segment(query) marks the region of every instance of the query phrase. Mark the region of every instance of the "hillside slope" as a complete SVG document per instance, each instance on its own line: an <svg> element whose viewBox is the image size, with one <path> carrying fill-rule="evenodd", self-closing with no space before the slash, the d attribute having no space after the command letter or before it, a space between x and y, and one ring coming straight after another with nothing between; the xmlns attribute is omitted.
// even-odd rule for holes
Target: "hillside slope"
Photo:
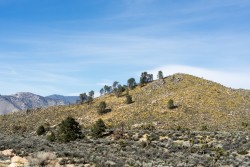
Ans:
<svg viewBox="0 0 250 167"><path fill-rule="evenodd" d="M129 92L135 102L129 105L124 103L127 97L123 96L118 98L112 94L106 95L95 99L91 105L84 104L82 105L58 106L35 111L27 115L23 113L16 113L0 117L0 129L5 131L10 130L15 125L25 127L29 130L34 130L40 125L52 126L57 124L63 119L68 116L74 116L83 126L88 127L100 117L110 126L115 127L119 126L122 121L127 128L137 127L141 124L152 125L160 129L165 129L188 128L192 130L198 130L202 129L227 131L242 130L249 130L249 127L242 126L243 123L250 125L250 91L246 90L237 90L225 87L219 84L200 78L185 74L177 74L167 77L162 80L157 80L148 84L143 87L137 87ZM108 109L112 111L103 115L98 115L96 111L96 106L102 101L106 101ZM177 108L171 110L167 108L167 101L173 99Z"/></svg>

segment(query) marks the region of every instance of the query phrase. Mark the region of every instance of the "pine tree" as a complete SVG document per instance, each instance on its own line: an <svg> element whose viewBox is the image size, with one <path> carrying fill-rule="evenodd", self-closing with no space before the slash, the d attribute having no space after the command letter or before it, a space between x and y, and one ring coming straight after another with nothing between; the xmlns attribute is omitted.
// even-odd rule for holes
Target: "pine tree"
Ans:
<svg viewBox="0 0 250 167"><path fill-rule="evenodd" d="M103 120L102 119L98 119L95 123L91 129L92 135L93 137L97 138L101 137L103 132L105 132L106 128L106 126Z"/></svg>
<svg viewBox="0 0 250 167"><path fill-rule="evenodd" d="M93 90L89 92L88 101L87 99L88 104L91 104L92 100L93 102L94 96L94 91Z"/></svg>
<svg viewBox="0 0 250 167"><path fill-rule="evenodd" d="M158 78L159 79L163 79L163 72L162 71L158 71L157 79Z"/></svg>
<svg viewBox="0 0 250 167"><path fill-rule="evenodd" d="M101 97L104 93L104 89L103 87L100 91L100 92Z"/></svg>
<svg viewBox="0 0 250 167"><path fill-rule="evenodd" d="M136 86L136 82L134 78L130 78L129 80L128 78L127 85L130 89L132 89Z"/></svg>
<svg viewBox="0 0 250 167"><path fill-rule="evenodd" d="M78 122L76 122L74 118L70 117L68 117L59 124L59 128L57 132L56 137L59 141L66 142L73 141L71 140L76 140L78 138L82 138L82 135L81 128Z"/></svg>
<svg viewBox="0 0 250 167"><path fill-rule="evenodd" d="M83 103L87 101L88 99L88 97L86 93L82 93L81 95L80 93L80 102Z"/></svg>

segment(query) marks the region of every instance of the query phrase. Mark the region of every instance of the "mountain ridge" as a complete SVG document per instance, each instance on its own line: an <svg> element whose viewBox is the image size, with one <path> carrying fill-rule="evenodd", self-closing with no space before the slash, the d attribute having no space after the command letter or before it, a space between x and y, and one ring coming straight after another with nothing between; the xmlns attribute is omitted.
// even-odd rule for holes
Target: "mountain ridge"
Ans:
<svg viewBox="0 0 250 167"><path fill-rule="evenodd" d="M63 98L64 96L60 95L61 99L52 98L54 97L52 96L47 96L45 97L28 92L17 92L17 93L10 95L1 95L0 98L0 106L1 106L0 110L0 114L6 114L11 112L15 112L17 111L31 109L40 108L52 106L65 105L71 104L73 103L71 99L71 101L66 100L69 98L77 98L76 96L70 97L66 96Z"/></svg>
<svg viewBox="0 0 250 167"><path fill-rule="evenodd" d="M79 96L66 96L55 94L47 96L44 97L53 99L62 100L66 103L70 104L74 104L79 100L80 100Z"/></svg>

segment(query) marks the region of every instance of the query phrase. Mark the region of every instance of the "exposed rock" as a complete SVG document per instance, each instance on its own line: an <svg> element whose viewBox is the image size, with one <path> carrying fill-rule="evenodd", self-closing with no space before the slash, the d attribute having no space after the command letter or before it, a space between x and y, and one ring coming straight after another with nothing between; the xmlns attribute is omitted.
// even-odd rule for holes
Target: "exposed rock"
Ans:
<svg viewBox="0 0 250 167"><path fill-rule="evenodd" d="M13 153L13 149L7 149L9 150L4 150L1 152L3 156L10 157L14 156L16 154Z"/></svg>
<svg viewBox="0 0 250 167"><path fill-rule="evenodd" d="M112 167L112 166L116 166L116 163L112 161L107 161L106 160L105 165Z"/></svg>
<svg viewBox="0 0 250 167"><path fill-rule="evenodd" d="M11 165L10 163L9 167L17 167L28 166L28 160L25 158L19 157L21 156L15 156L11 158Z"/></svg>
<svg viewBox="0 0 250 167"><path fill-rule="evenodd" d="M189 147L187 148L191 147L191 145L189 141L185 141L181 144L185 147Z"/></svg>
<svg viewBox="0 0 250 167"><path fill-rule="evenodd" d="M149 142L149 135L148 134L144 134L139 140L141 142Z"/></svg>

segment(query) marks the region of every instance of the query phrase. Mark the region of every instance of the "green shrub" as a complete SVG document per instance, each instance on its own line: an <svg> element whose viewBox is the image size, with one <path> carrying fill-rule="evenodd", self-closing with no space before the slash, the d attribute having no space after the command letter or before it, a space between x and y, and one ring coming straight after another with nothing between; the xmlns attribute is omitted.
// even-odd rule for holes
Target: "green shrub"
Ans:
<svg viewBox="0 0 250 167"><path fill-rule="evenodd" d="M178 131L184 130L183 129L179 124L176 129Z"/></svg>
<svg viewBox="0 0 250 167"><path fill-rule="evenodd" d="M127 95L126 98L126 104L131 104L132 102L132 97L129 95Z"/></svg>
<svg viewBox="0 0 250 167"><path fill-rule="evenodd" d="M205 131L209 129L208 128L206 125L202 125L201 130L201 131Z"/></svg>
<svg viewBox="0 0 250 167"><path fill-rule="evenodd" d="M170 99L167 104L168 109L173 109L177 107L174 105L174 101L171 99Z"/></svg>
<svg viewBox="0 0 250 167"><path fill-rule="evenodd" d="M247 155L248 153L248 151L246 150L238 150L237 153L241 155Z"/></svg>
<svg viewBox="0 0 250 167"><path fill-rule="evenodd" d="M68 142L74 140L76 140L78 138L82 138L82 135L81 128L78 122L76 122L74 118L70 117L68 117L59 124L58 130L56 134L56 139L63 142Z"/></svg>
<svg viewBox="0 0 250 167"><path fill-rule="evenodd" d="M101 101L97 107L97 111L99 115L100 113L100 115L105 113L106 107L106 102L105 101Z"/></svg>
<svg viewBox="0 0 250 167"><path fill-rule="evenodd" d="M141 141L143 142L140 142L141 147L144 148L148 146L148 143L145 141Z"/></svg>
<svg viewBox="0 0 250 167"><path fill-rule="evenodd" d="M243 122L242 121L242 125L245 129L246 128L249 126L249 123Z"/></svg>
<svg viewBox="0 0 250 167"><path fill-rule="evenodd" d="M27 131L27 127L25 126L17 125L15 125L11 127L13 129L11 129L13 133L21 133L22 134L26 132Z"/></svg>
<svg viewBox="0 0 250 167"><path fill-rule="evenodd" d="M154 125L150 123L146 124L144 124L140 127L144 130L147 130L152 131L156 129Z"/></svg>
<svg viewBox="0 0 250 167"><path fill-rule="evenodd" d="M41 136L41 135L45 134L46 131L43 125L42 125L38 127L37 132L36 130L37 135Z"/></svg>
<svg viewBox="0 0 250 167"><path fill-rule="evenodd" d="M106 126L103 120L102 119L98 119L95 123L91 129L92 135L93 137L97 138L101 137L103 132L105 132L106 128Z"/></svg>

